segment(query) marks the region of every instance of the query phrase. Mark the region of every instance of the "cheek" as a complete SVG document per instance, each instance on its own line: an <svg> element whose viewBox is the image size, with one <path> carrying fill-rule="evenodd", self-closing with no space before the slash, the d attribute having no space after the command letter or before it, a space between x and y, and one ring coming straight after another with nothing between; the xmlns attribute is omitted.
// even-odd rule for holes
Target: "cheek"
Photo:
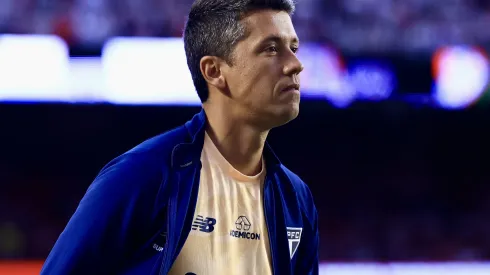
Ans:
<svg viewBox="0 0 490 275"><path fill-rule="evenodd" d="M236 71L234 82L235 89L237 96L248 101L253 98L257 96L257 92L260 92L261 88L266 77L260 73L259 73L257 69L253 68L243 68Z"/></svg>
<svg viewBox="0 0 490 275"><path fill-rule="evenodd" d="M230 87L239 100L247 104L260 104L266 102L271 101L274 96L274 90L277 77L273 67L263 63L248 61L250 65L246 64L237 64L236 70L234 70L232 84Z"/></svg>
<svg viewBox="0 0 490 275"><path fill-rule="evenodd" d="M272 95L275 83L277 78L273 68L268 67L270 66L265 66L256 66L251 68L247 73L247 78L250 82L250 84L254 90L259 90L258 92L262 93L266 95Z"/></svg>

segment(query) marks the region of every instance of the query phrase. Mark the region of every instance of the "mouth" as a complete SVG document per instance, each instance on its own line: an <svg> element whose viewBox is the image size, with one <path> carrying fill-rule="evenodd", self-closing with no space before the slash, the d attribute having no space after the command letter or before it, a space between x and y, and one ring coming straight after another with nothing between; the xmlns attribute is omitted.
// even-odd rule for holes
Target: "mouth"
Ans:
<svg viewBox="0 0 490 275"><path fill-rule="evenodd" d="M298 84L292 84L290 85L289 85L282 90L282 92L295 92L299 93L300 87L300 85Z"/></svg>

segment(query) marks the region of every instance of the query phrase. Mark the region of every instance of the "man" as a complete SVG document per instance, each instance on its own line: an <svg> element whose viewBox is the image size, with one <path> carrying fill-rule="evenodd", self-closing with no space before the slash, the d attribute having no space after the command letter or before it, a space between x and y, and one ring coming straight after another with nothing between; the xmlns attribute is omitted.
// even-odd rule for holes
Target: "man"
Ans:
<svg viewBox="0 0 490 275"><path fill-rule="evenodd" d="M42 270L41 274L169 274L173 275L250 274L318 274L318 219L312 196L307 186L280 162L266 143L266 138L270 129L284 124L295 118L299 111L299 75L303 68L296 55L299 44L291 19L294 6L291 0L197 0L192 6L185 29L184 40L188 64L197 91L202 102L203 110L184 125L147 141L109 163L95 179L66 228L55 245Z"/></svg>

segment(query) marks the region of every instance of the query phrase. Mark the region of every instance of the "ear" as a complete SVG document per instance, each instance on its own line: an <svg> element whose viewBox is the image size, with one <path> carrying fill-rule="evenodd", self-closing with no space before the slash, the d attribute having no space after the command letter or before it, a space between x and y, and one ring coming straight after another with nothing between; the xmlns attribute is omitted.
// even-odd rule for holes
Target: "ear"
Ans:
<svg viewBox="0 0 490 275"><path fill-rule="evenodd" d="M208 84L214 86L220 90L226 89L226 81L221 69L221 66L223 63L220 58L213 56L204 56L200 61L200 69L202 74L204 78Z"/></svg>

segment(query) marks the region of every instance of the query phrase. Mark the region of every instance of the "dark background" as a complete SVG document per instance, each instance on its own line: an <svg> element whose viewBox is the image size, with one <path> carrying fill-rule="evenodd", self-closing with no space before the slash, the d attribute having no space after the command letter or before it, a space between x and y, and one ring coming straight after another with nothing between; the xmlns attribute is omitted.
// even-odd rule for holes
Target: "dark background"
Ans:
<svg viewBox="0 0 490 275"><path fill-rule="evenodd" d="M316 102L303 100L299 119L271 132L269 141L284 164L301 176L312 190L320 215L321 245L321 261L415 261L490 260L490 188L488 175L490 134L487 130L490 118L490 110L486 108L475 108L463 111L446 111L394 102L374 103L357 103L347 109L337 109L324 102ZM75 209L86 189L105 163L148 138L180 125L200 109L196 107L141 107L98 105L2 104L0 108L0 143L2 147L0 157L0 259L44 259Z"/></svg>

